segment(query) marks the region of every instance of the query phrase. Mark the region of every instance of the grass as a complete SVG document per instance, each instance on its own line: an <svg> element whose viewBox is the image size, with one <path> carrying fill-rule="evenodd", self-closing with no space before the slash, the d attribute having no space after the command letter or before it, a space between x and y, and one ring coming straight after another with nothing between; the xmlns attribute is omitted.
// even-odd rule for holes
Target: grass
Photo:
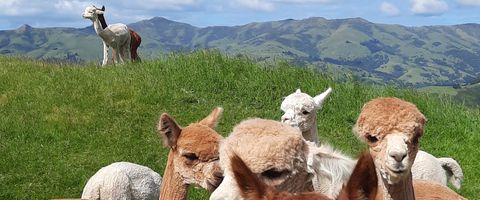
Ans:
<svg viewBox="0 0 480 200"><path fill-rule="evenodd" d="M86 182L98 169L115 161L128 161L147 166L163 175L167 153L155 128L161 112L169 112L180 124L185 126L204 117L217 105L226 109L217 130L221 135L228 135L234 125L249 117L259 117L279 120L282 113L279 108L282 98L299 88L312 95L320 93L330 86L335 90L319 113L319 132L323 138L333 145L353 156L366 147L351 134L351 129L362 106L366 101L379 96L396 96L415 103L429 120L421 148L437 156L448 156L457 159L462 166L465 174L465 181L459 193L470 199L480 199L480 170L474 157L478 159L476 145L480 144L479 129L480 121L479 112L470 110L446 100L409 90L402 90L389 87L366 86L351 80L341 83L308 69L299 69L281 63L273 66L261 66L245 58L226 57L217 52L202 51L189 54L173 54L145 63L102 68L91 65L75 66L48 64L11 57L0 57L0 199L45 199L63 197L79 197ZM201 189L191 189L188 199L208 199L208 193Z"/></svg>

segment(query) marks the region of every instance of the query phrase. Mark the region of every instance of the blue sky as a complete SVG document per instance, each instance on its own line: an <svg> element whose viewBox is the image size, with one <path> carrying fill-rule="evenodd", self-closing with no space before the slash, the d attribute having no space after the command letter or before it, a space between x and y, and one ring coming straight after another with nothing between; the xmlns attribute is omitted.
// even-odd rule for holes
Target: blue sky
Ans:
<svg viewBox="0 0 480 200"><path fill-rule="evenodd" d="M360 17L376 23L397 24L409 26L436 25L446 25L468 23L480 23L480 0L0 0L0 30L17 28L23 24L28 24L34 27L85 27L92 23L80 17L86 5L105 5L107 9L106 17L108 23L130 23L158 16L200 27L220 25L240 25L255 22L269 21L287 19L302 19L310 17L321 17L332 19Z"/></svg>

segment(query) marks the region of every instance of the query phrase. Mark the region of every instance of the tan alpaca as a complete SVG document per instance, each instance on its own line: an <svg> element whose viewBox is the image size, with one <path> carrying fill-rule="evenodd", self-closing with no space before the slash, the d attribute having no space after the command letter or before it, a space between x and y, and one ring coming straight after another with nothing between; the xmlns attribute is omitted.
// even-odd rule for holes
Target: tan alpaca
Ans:
<svg viewBox="0 0 480 200"><path fill-rule="evenodd" d="M173 118L166 113L162 114L158 125L158 129L163 139L166 146L170 148L168 156L167 164L165 169L160 191L160 199L165 200L182 200L187 198L188 185L196 185L211 191L218 187L223 178L221 170L218 163L219 159L219 155L218 151L220 142L222 138L213 128L215 128L223 110L222 108L216 108L204 119L199 122L191 124L184 128L180 127Z"/></svg>
<svg viewBox="0 0 480 200"><path fill-rule="evenodd" d="M233 172L235 181L238 185L239 190L242 197L247 200L328 200L331 199L321 193L313 192L301 192L295 193L281 192L272 187L262 182L249 168L235 152L230 158L230 165ZM361 155L353 170L352 175L345 187L343 188L338 197L337 200L358 200L373 199L376 194L378 181L376 176L376 172L373 160L368 152Z"/></svg>
<svg viewBox="0 0 480 200"><path fill-rule="evenodd" d="M309 171L307 164L308 147L299 130L283 123L271 120L259 119L250 119L242 122L235 127L230 135L221 142L220 149L220 162L221 166L224 170L224 179L220 186L210 195L210 200L231 200L242 199L238 185L235 180L230 163L230 158L234 151L250 169L261 181L279 191L296 192L313 191L312 179L313 175L313 171Z"/></svg>
<svg viewBox="0 0 480 200"><path fill-rule="evenodd" d="M465 199L444 185L432 182L412 180L411 168L419 148L419 140L423 133L426 120L423 114L418 110L414 104L395 98L377 98L365 104L352 131L363 141L369 145L369 150L375 164L378 180L378 191L375 199L394 200L432 199L443 199L448 200Z"/></svg>
<svg viewBox="0 0 480 200"><path fill-rule="evenodd" d="M303 192L294 194L286 192L280 192L276 190L271 186L267 185L260 180L249 168L242 160L242 159L235 154L230 158L230 165L233 171L235 180L238 185L242 198L249 200L329 200L329 198L319 193L311 192Z"/></svg>

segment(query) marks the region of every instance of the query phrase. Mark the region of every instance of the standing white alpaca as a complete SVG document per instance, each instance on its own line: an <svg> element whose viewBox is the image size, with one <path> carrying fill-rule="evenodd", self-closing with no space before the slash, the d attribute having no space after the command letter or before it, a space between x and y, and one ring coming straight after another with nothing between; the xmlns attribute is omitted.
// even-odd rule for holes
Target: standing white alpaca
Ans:
<svg viewBox="0 0 480 200"><path fill-rule="evenodd" d="M354 166L351 161L356 161L326 145L321 145L317 147L310 145L310 159L311 157L310 165L317 174L313 181L315 190L323 193L334 199L342 187L347 181ZM333 90L329 87L326 91L314 97L302 92L299 88L293 93L286 97L282 103L280 108L286 113L281 117L281 121L295 127L300 129L305 139L318 144L320 143L318 137L316 112L321 108L326 99ZM459 190L463 177L463 173L459 164L451 158L437 158L426 152L422 151L418 151L415 161L412 167L412 174L414 179L419 179L433 181L446 185L449 177L453 186Z"/></svg>
<svg viewBox="0 0 480 200"><path fill-rule="evenodd" d="M82 15L85 19L89 19L93 22L94 28L98 36L100 36L103 42L104 49L103 53L103 57L102 66L106 65L108 61L108 51L109 47L112 47L116 55L115 55L122 64L127 60L130 60L130 46L131 38L130 33L128 27L124 24L119 23L110 25L104 29L98 17L99 14L104 14L104 11L92 5L87 7Z"/></svg>

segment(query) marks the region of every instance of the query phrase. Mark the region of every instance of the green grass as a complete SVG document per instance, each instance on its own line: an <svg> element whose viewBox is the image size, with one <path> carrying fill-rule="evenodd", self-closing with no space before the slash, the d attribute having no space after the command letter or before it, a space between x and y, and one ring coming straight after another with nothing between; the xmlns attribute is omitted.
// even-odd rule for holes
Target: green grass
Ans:
<svg viewBox="0 0 480 200"><path fill-rule="evenodd" d="M366 101L379 96L395 96L414 102L428 118L426 133L421 142L423 149L437 156L448 156L456 158L462 166L465 174L465 181L459 193L470 199L480 199L480 170L477 163L478 155L476 147L480 142L479 131L480 118L478 111L472 111L446 100L409 90L403 90L387 87L375 87L362 85L352 80L341 83L307 69L301 69L282 64L264 67L243 58L228 58L217 52L202 51L186 55L174 54L144 63L102 68L91 65L83 66L71 66L47 64L16 58L0 57L0 199L45 199L63 197L79 197L87 180L101 167L117 161L128 161L147 166L163 175L167 153L155 128L161 112L169 112L182 126L205 117L215 106L223 106L225 111L217 130L223 135L228 135L234 125L249 117L279 119L282 113L279 108L282 98L299 88L312 95L322 92L330 85L335 90L319 113L319 130L321 137L351 155L355 155L365 147L351 134L351 129L362 106ZM207 199L209 194L202 189L192 189L189 195L190 199Z"/></svg>
<svg viewBox="0 0 480 200"><path fill-rule="evenodd" d="M453 96L457 95L458 91L451 86L426 86L428 87L419 88L419 91L441 95L448 95Z"/></svg>

